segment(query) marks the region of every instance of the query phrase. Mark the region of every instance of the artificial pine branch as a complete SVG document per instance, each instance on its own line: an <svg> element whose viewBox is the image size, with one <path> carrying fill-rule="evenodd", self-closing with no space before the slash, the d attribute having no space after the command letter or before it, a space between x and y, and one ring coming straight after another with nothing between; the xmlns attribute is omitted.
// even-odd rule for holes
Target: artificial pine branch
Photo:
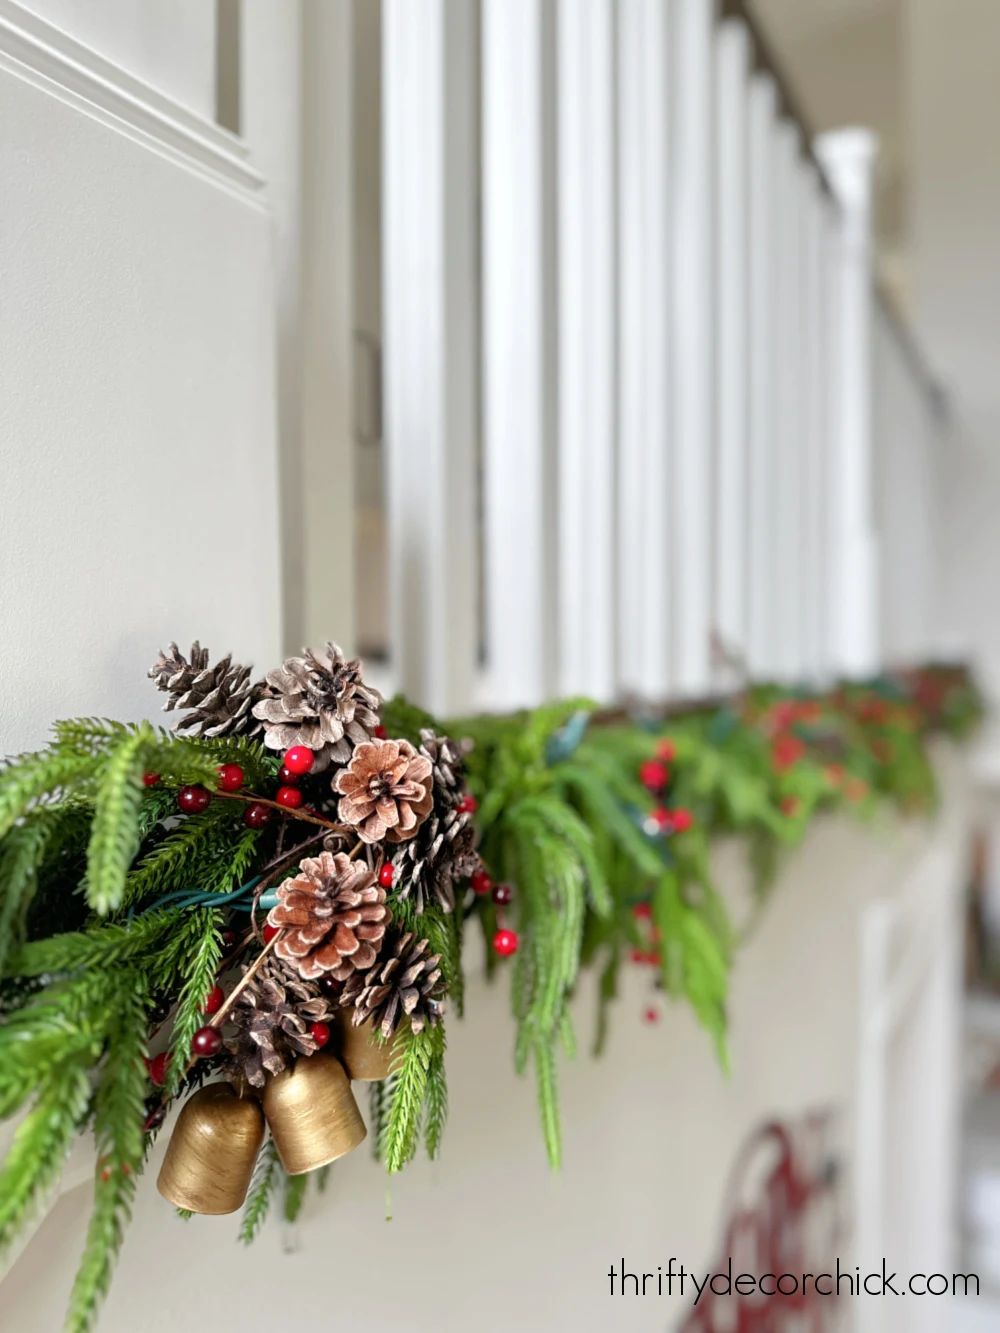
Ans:
<svg viewBox="0 0 1000 1333"><path fill-rule="evenodd" d="M189 1057L193 1035L203 1024L204 1002L216 984L216 976L222 956L220 929L221 919L217 910L202 908L190 912L187 933L194 946L187 956L183 969L184 978L175 1013L170 1045L171 1057L168 1062L165 1095L171 1097L175 1095Z"/></svg>
<svg viewBox="0 0 1000 1333"><path fill-rule="evenodd" d="M260 1153L249 1193L243 1211L238 1239L244 1244L251 1244L256 1238L267 1217L278 1181L282 1174L274 1139L268 1139Z"/></svg>
<svg viewBox="0 0 1000 1333"><path fill-rule="evenodd" d="M118 742L107 758L97 792L87 860L87 901L103 917L119 906L124 896L127 873L139 846L139 816L144 789L142 781L145 758L153 740L152 727L141 726Z"/></svg>
<svg viewBox="0 0 1000 1333"><path fill-rule="evenodd" d="M286 1174L284 1184L283 1209L284 1220L291 1225L296 1222L304 1202L310 1176L305 1174L291 1176Z"/></svg>

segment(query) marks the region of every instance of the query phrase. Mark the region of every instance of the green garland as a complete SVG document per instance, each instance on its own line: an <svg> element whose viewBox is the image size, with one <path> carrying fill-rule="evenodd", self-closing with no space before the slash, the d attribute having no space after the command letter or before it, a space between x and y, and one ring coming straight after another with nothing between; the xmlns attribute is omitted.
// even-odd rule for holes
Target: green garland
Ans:
<svg viewBox="0 0 1000 1333"><path fill-rule="evenodd" d="M709 874L709 839L723 833L745 838L761 902L774 879L782 849L800 842L816 813L846 807L868 816L886 799L907 813L930 813L936 796L926 743L934 731L965 735L981 716L981 701L966 671L936 666L819 694L761 687L727 702L667 718L604 717L582 700L511 716L464 719L446 729L475 743L468 757L469 782L479 801L480 851L494 881L512 886L509 906L468 890L454 913L430 902L418 918L411 900L392 903L396 924L427 937L439 961L452 1013L462 1014L462 924L475 915L490 945L499 927L514 925L518 947L510 963L488 950L490 971L510 968L516 1068L533 1066L548 1160L561 1162L556 1063L577 1050L569 1007L581 966L600 969L600 1003L594 1048L603 1046L620 968L629 959L648 966L658 988L689 1003L725 1065L727 981L741 932L729 917ZM98 1147L94 1208L65 1327L75 1333L90 1328L108 1281L146 1155L169 1099L197 1087L218 1063L184 1066L203 1002L224 962L224 930L246 910L273 846L244 822L239 802L218 800L178 821L177 789L193 782L215 791L221 765L239 764L252 791L273 788L281 760L252 738L190 739L150 726L86 719L57 724L49 748L9 760L0 771L0 1119L26 1110L0 1173L0 1252L9 1245L54 1184L78 1132L92 1127ZM404 1168L423 1143L431 1157L439 1151L447 1110L444 1027L405 1033L390 1078L372 1085L370 1127L373 1149L391 1173ZM273 1148L266 1145L246 1204L240 1238L254 1239L279 1188L289 1219L300 1209L307 1178L286 1178ZM147 1046L165 996L174 1015L164 1088L148 1082ZM380 711L387 732L414 742L433 719L399 698Z"/></svg>

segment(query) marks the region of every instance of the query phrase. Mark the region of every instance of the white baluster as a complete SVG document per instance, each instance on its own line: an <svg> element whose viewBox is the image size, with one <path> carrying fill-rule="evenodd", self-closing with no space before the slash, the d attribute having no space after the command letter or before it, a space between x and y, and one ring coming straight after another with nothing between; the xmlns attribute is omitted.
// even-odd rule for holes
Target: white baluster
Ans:
<svg viewBox="0 0 1000 1333"><path fill-rule="evenodd" d="M613 158L614 82L613 14L611 0L559 0L557 30L558 65L559 495L559 687L564 694L584 693L599 700L610 700L616 691L615 541L615 327L614 162Z"/></svg>
<svg viewBox="0 0 1000 1333"><path fill-rule="evenodd" d="M832 633L836 668L848 676L865 676L876 670L879 662L878 553L873 514L872 328L873 274L871 207L873 174L878 141L868 130L852 129L821 135L815 144L841 208L837 253L838 392L837 431L831 459L834 471L831 584Z"/></svg>
<svg viewBox="0 0 1000 1333"><path fill-rule="evenodd" d="M803 581L802 586L803 670L807 681L820 682L826 679L823 624L826 610L826 535L828 523L827 453L828 441L827 362L830 352L827 329L825 269L829 202L824 195L814 166L807 169L803 206L804 367L803 374L806 420L803 435Z"/></svg>
<svg viewBox="0 0 1000 1333"><path fill-rule="evenodd" d="M419 703L441 714L470 707L478 639L475 519L476 387L477 377L476 298L477 294L475 104L476 32L473 0L385 0L383 12L383 156L384 354L391 625L394 682Z"/></svg>
<svg viewBox="0 0 1000 1333"><path fill-rule="evenodd" d="M674 0L672 81L674 85L674 210L673 333L672 337L675 465L673 470L674 526L675 686L679 694L695 696L708 690L710 679L712 527L711 470L713 423L712 269L713 254L712 217L713 0Z"/></svg>
<svg viewBox="0 0 1000 1333"><path fill-rule="evenodd" d="M749 251L748 289L750 334L748 376L749 400L748 423L749 431L748 484L749 522L748 661L751 673L757 679L769 678L775 671L774 637L772 632L774 608L771 563L774 510L773 480L775 415L774 281L776 258L775 179L773 167L773 140L776 129L776 88L771 78L759 73L751 79L748 101L748 229Z"/></svg>
<svg viewBox="0 0 1000 1333"><path fill-rule="evenodd" d="M554 505L555 404L554 141L554 11L552 0L484 0L482 14L483 279L484 391L483 429L485 590L489 704L505 708L535 705L555 691L555 528Z"/></svg>
<svg viewBox="0 0 1000 1333"><path fill-rule="evenodd" d="M750 47L748 27L738 19L721 23L716 35L716 167L715 192L717 263L716 309L717 399L717 445L715 485L715 572L714 623L724 647L745 659L748 631L748 454L749 356L748 113Z"/></svg>
<svg viewBox="0 0 1000 1333"><path fill-rule="evenodd" d="M670 687L670 543L672 527L669 463L671 445L669 370L670 297L668 41L667 12L661 0L620 0L618 13L619 359L619 559L620 671L624 687L646 699L664 699Z"/></svg>

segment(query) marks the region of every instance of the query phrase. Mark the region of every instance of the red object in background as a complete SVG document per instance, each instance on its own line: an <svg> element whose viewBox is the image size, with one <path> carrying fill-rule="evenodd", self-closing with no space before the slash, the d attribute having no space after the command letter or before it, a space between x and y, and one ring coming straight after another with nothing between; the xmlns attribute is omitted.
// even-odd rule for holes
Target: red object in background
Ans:
<svg viewBox="0 0 1000 1333"><path fill-rule="evenodd" d="M505 957L510 956L516 952L519 944L518 933L508 929L501 929L496 931L493 937L493 949L501 956Z"/></svg>
<svg viewBox="0 0 1000 1333"><path fill-rule="evenodd" d="M160 774L150 771L143 774L143 784L147 787L151 787L157 785L160 780Z"/></svg>
<svg viewBox="0 0 1000 1333"><path fill-rule="evenodd" d="M633 916L638 919L647 919L651 917L652 913L652 908L650 902L641 902L634 905L632 909Z"/></svg>
<svg viewBox="0 0 1000 1333"><path fill-rule="evenodd" d="M780 809L787 817L793 817L798 814L801 804L799 798L793 795L785 795L780 802Z"/></svg>
<svg viewBox="0 0 1000 1333"><path fill-rule="evenodd" d="M502 906L508 905L512 901L513 895L513 889L511 885L506 883L502 883L494 886L491 893L492 899L495 904Z"/></svg>
<svg viewBox="0 0 1000 1333"><path fill-rule="evenodd" d="M813 1283L801 1290L802 1274L824 1275L835 1269L841 1230L836 1198L837 1164L828 1149L829 1118L817 1113L793 1128L774 1121L753 1134L739 1155L729 1186L728 1220L721 1249L710 1269L725 1276L731 1259L733 1280L745 1272L758 1280L766 1275L796 1274L800 1280L799 1291L778 1296L762 1295L758 1290L717 1294L709 1283L678 1333L832 1333L842 1312L837 1296L818 1293Z"/></svg>
<svg viewBox="0 0 1000 1333"><path fill-rule="evenodd" d="M471 877L470 882L474 892L477 896L485 896L491 893L494 886L491 878L485 870L481 869L477 869Z"/></svg>
<svg viewBox="0 0 1000 1333"><path fill-rule="evenodd" d="M801 759L805 752L805 745L799 737L789 732L781 732L773 739L771 754L773 767L779 771L784 771L791 767Z"/></svg>
<svg viewBox="0 0 1000 1333"><path fill-rule="evenodd" d="M648 1024L654 1024L659 1022L661 1016L659 1010L653 1006L649 1006L644 1010L643 1017L643 1021Z"/></svg>
<svg viewBox="0 0 1000 1333"><path fill-rule="evenodd" d="M658 826L663 831L668 831L672 829L672 823L671 812L664 807L660 806L654 808L650 813L650 817Z"/></svg>
<svg viewBox="0 0 1000 1333"><path fill-rule="evenodd" d="M657 757L664 763L669 764L676 758L676 748L673 742L668 739L663 739L657 746Z"/></svg>
<svg viewBox="0 0 1000 1333"><path fill-rule="evenodd" d="M386 728L381 724L376 726L373 733L376 738L382 740L386 739L388 734Z"/></svg>
<svg viewBox="0 0 1000 1333"><path fill-rule="evenodd" d="M686 831L693 825L694 819L690 810L682 807L674 808L670 813L670 823L675 833L682 833Z"/></svg>
<svg viewBox="0 0 1000 1333"><path fill-rule="evenodd" d="M645 787L654 793L663 789L669 780L669 771L666 765L658 760L654 759L645 761L640 765L639 772L640 780Z"/></svg>
<svg viewBox="0 0 1000 1333"><path fill-rule="evenodd" d="M459 802L457 808L461 813L475 813L479 807L475 797L470 793L466 793Z"/></svg>

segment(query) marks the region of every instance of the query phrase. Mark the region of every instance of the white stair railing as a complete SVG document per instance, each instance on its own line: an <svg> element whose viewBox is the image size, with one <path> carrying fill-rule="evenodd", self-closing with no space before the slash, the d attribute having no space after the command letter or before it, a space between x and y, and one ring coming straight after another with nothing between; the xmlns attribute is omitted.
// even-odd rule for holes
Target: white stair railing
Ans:
<svg viewBox="0 0 1000 1333"><path fill-rule="evenodd" d="M393 673L397 684L438 710L529 705L560 692L661 701L705 696L743 676L794 682L873 673L882 663L925 656L934 648L933 479L940 424L933 392L875 302L871 216L874 138L862 130L822 136L813 149L746 15L696 0L383 0L384 286Z"/></svg>

